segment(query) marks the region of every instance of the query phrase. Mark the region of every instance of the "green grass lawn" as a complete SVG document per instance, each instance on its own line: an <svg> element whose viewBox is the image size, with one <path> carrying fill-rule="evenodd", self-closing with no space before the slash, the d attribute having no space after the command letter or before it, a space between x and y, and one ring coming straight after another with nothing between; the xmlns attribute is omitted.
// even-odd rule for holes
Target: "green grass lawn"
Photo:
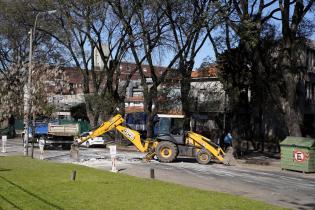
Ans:
<svg viewBox="0 0 315 210"><path fill-rule="evenodd" d="M0 209L109 209L161 209L165 210L172 209L266 209L281 209L261 202L255 201L238 196L234 196L222 193L200 190L154 180L137 178L125 175L108 172L71 164L58 164L46 161L34 160L24 157L0 157ZM77 181L70 181L70 176L73 169L77 170Z"/></svg>

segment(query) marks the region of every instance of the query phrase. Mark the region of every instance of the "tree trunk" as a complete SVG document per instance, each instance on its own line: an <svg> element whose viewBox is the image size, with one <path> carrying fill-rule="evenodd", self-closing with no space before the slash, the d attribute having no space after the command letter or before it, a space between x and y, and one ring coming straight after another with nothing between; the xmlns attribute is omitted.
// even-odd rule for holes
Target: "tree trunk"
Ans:
<svg viewBox="0 0 315 210"><path fill-rule="evenodd" d="M283 53L281 57L281 67L283 74L284 83L285 83L286 92L285 96L282 101L282 104L286 126L288 130L288 134L291 136L302 136L300 125L302 124L302 115L301 110L298 106L297 94L298 76L299 72L295 68L295 62L297 61L294 56L293 42L290 35L286 36L288 37L284 37L283 44L283 50L282 48Z"/></svg>
<svg viewBox="0 0 315 210"><path fill-rule="evenodd" d="M261 143L261 152L264 152L265 140L264 130L263 115L263 109L261 105L259 105L259 136Z"/></svg>
<svg viewBox="0 0 315 210"><path fill-rule="evenodd" d="M182 78L181 83L180 81L181 89L181 95L182 111L185 117L184 124L184 129L185 131L190 130L190 117L191 119L190 105L189 94L191 86L190 85L190 78Z"/></svg>
<svg viewBox="0 0 315 210"><path fill-rule="evenodd" d="M123 99L122 99L118 101L118 105L117 105L119 109L119 113L123 116L125 116L125 105L124 96Z"/></svg>
<svg viewBox="0 0 315 210"><path fill-rule="evenodd" d="M85 102L86 108L86 110L88 118L92 127L94 127L98 126L99 114L99 113L94 111L92 107L91 102L86 99L86 104Z"/></svg>
<svg viewBox="0 0 315 210"><path fill-rule="evenodd" d="M152 97L148 90L145 90L143 94L144 98L144 111L146 115L146 138L152 138L153 136L153 131L151 119L152 111Z"/></svg>
<svg viewBox="0 0 315 210"><path fill-rule="evenodd" d="M147 131L147 136L145 137L149 138L153 138L154 134L154 127L153 123L154 115L151 111L150 113L147 113L146 125Z"/></svg>
<svg viewBox="0 0 315 210"><path fill-rule="evenodd" d="M296 95L297 91L296 90L297 85L297 81L292 73L287 72L284 76L285 77L286 93L286 98L283 100L282 105L284 113L285 121L288 130L288 134L291 136L300 136L302 135L300 125L302 122L302 114L301 114L297 104Z"/></svg>
<svg viewBox="0 0 315 210"><path fill-rule="evenodd" d="M180 71L182 75L182 78L180 82L181 94L182 111L185 116L184 125L184 130L186 131L190 130L190 122L191 116L190 103L189 97L191 86L190 81L191 83L191 74L194 63L195 62L189 62L183 65L180 65Z"/></svg>
<svg viewBox="0 0 315 210"><path fill-rule="evenodd" d="M159 107L158 100L157 101L158 95L157 87L156 86L152 86L150 89L150 92L145 93L144 96L144 107L147 117L146 115L146 120L147 138L153 138L154 134L154 126L153 121Z"/></svg>

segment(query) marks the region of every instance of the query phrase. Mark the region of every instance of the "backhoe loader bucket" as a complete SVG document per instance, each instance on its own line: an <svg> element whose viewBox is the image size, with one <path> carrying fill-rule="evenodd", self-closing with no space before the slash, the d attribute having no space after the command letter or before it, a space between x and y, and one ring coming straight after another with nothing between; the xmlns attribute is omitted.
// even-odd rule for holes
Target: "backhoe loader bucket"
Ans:
<svg viewBox="0 0 315 210"><path fill-rule="evenodd" d="M233 151L234 152L232 147L229 147L225 153L223 163L225 165L236 165L237 163L233 155Z"/></svg>
<svg viewBox="0 0 315 210"><path fill-rule="evenodd" d="M70 158L73 159L77 160L79 156L79 148L78 144L72 144L71 147L70 154Z"/></svg>
<svg viewBox="0 0 315 210"><path fill-rule="evenodd" d="M152 160L155 155L155 150L151 150L151 152L150 150L142 160L145 162L150 162L148 161Z"/></svg>

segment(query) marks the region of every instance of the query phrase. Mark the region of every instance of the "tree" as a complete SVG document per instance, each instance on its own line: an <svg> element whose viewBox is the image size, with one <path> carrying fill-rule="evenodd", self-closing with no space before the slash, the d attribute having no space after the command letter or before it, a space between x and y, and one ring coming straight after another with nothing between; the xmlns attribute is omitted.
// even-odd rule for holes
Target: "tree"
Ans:
<svg viewBox="0 0 315 210"><path fill-rule="evenodd" d="M40 30L51 36L66 48L74 64L83 76L83 90L85 98L86 109L88 117L92 126L96 126L100 117L112 114L118 106L123 114L124 112L124 106L125 90L135 70L131 71L124 85L119 86L120 66L121 61L125 58L128 47L125 32L121 26L120 20L115 17L110 6L107 2L87 1L65 1L51 2L49 3L56 6L59 12L56 16L55 26L48 28L43 27ZM98 65L95 60L95 53L99 53L102 65Z"/></svg>
<svg viewBox="0 0 315 210"><path fill-rule="evenodd" d="M237 102L241 102L240 98L242 90L251 91L251 100L250 104L251 116L243 121L248 122L253 121L258 123L259 137L263 142L268 132L266 129L273 127L275 123L279 125L277 129L276 136L282 138L287 135L301 135L300 127L302 117L301 106L297 106L298 101L303 101L303 91L296 91L301 89L297 84L302 84L301 75L304 70L298 68L293 64L298 64L297 55L299 51L297 46L302 43L301 37L297 37L298 34L306 34L301 32L301 24L306 20L304 17L310 9L314 2L312 1L277 1L271 1L267 3L263 1L230 1L225 4L228 9L220 13L226 23L238 37L239 43L237 47L233 49L229 46L229 40L226 41L226 51L219 58L221 64L226 67L221 68L229 87L230 92L237 92ZM276 29L276 24L280 24L282 28L281 32L278 36ZM293 9L292 17L289 11ZM229 31L226 35L226 38L230 35ZM269 20L276 20L273 23ZM255 125L251 130L255 129Z"/></svg>
<svg viewBox="0 0 315 210"><path fill-rule="evenodd" d="M13 18L13 14L16 10L21 9L19 5L14 3L10 4L4 1L0 1L0 9L1 7L0 16L1 25L0 32L0 76L1 80L0 89L0 95L1 101L0 108L1 112L0 120L7 119L12 114L22 116L23 112L23 103L21 103L23 100L23 92L24 80L25 73L21 75L21 73L25 72L25 64L24 64L27 60L28 51L27 46L27 31L23 27L19 30L14 30L21 26L16 19L18 18Z"/></svg>
<svg viewBox="0 0 315 210"><path fill-rule="evenodd" d="M6 1L0 1L0 20L1 24L0 35L0 76L1 80L0 89L0 96L1 100L0 109L0 120L7 119L10 115L14 115L20 117L23 115L23 94L28 72L27 63L28 65L29 43L28 37L29 25L26 20L32 19L33 15L30 13L26 4L15 1L10 2ZM32 96L42 100L33 101L33 111L42 114L46 114L52 109L48 105L46 100L47 92L44 88L46 84L42 81L52 78L59 72L56 66L50 67L47 65L42 65L34 64L33 73L32 77L34 77ZM34 43L34 57L35 63L39 61L44 63L48 63L54 60L57 65L56 61L63 62L57 49L50 48L55 44L49 37L38 34L35 38Z"/></svg>
<svg viewBox="0 0 315 210"><path fill-rule="evenodd" d="M169 45L178 58L177 67L177 72L181 75L180 83L182 110L185 116L185 121L184 125L187 130L190 126L190 104L188 98L189 96L191 75L194 65L194 60L197 54L207 39L207 27L211 25L208 29L209 32L216 26L216 12L213 1L178 1L164 1L163 8L167 16L168 21L170 25L170 39Z"/></svg>
<svg viewBox="0 0 315 210"><path fill-rule="evenodd" d="M178 55L171 59L167 67L162 70L155 66L154 64L156 52L164 46L168 24L164 13L160 6L161 2L159 1L144 1L140 0L138 1L127 2L112 1L111 4L117 17L121 20L127 34L130 46L130 50L137 67L137 70L141 78L141 85L143 86L144 104L144 109L147 115L147 138L153 138L153 119L159 109L160 104L158 88L164 80L168 72L173 66L177 60ZM141 68L144 61L149 65L149 69ZM147 78L152 79L152 83L148 84ZM128 7L129 4L133 6Z"/></svg>
<svg viewBox="0 0 315 210"><path fill-rule="evenodd" d="M315 5L313 0L304 1L304 0L291 1L287 0L278 0L281 16L282 34L281 45L281 49L279 52L279 67L281 70L285 87L285 91L280 100L283 109L286 125L288 129L288 134L294 136L302 136L301 128L303 117L303 106L299 105L300 100L305 101L304 92L299 91L299 87L303 79L304 69L299 68L298 64L300 63L298 54L301 41L304 45L303 37L300 37L300 31L303 30L302 25L305 20L306 15L311 9ZM293 13L289 12L293 10Z"/></svg>

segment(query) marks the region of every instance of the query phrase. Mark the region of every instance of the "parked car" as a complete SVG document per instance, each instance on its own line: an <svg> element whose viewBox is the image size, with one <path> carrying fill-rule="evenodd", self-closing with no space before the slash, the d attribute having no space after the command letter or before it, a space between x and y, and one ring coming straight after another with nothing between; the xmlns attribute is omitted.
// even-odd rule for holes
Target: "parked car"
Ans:
<svg viewBox="0 0 315 210"><path fill-rule="evenodd" d="M105 139L102 137L96 137L92 139L90 139L87 141L81 144L82 146L89 147L98 145L99 146L104 146L105 144ZM81 134L80 137L85 137L92 133L93 132L85 132Z"/></svg>

